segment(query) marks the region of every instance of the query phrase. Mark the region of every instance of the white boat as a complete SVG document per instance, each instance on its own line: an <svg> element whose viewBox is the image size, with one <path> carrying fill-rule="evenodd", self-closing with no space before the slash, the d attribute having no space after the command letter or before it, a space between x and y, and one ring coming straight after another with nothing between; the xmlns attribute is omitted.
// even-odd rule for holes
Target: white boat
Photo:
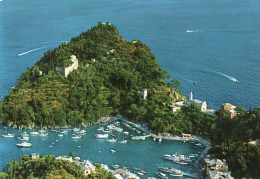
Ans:
<svg viewBox="0 0 260 179"><path fill-rule="evenodd" d="M108 133L112 132L112 130L106 130L108 129L104 130L103 131L103 132Z"/></svg>
<svg viewBox="0 0 260 179"><path fill-rule="evenodd" d="M40 136L44 136L43 137L48 135L48 133L40 133Z"/></svg>
<svg viewBox="0 0 260 179"><path fill-rule="evenodd" d="M114 164L113 166L112 164L112 168L116 169L120 168L120 165L116 164Z"/></svg>
<svg viewBox="0 0 260 179"><path fill-rule="evenodd" d="M123 140L118 143L127 143L127 140Z"/></svg>
<svg viewBox="0 0 260 179"><path fill-rule="evenodd" d="M104 127L100 127L96 130L100 131L104 130Z"/></svg>
<svg viewBox="0 0 260 179"><path fill-rule="evenodd" d="M62 133L58 135L59 137L63 137L63 134Z"/></svg>
<svg viewBox="0 0 260 179"><path fill-rule="evenodd" d="M73 131L77 132L81 130L79 128L75 128L74 127Z"/></svg>
<svg viewBox="0 0 260 179"><path fill-rule="evenodd" d="M66 130L63 131L59 133L66 134L69 132Z"/></svg>
<svg viewBox="0 0 260 179"><path fill-rule="evenodd" d="M12 138L16 135L12 134L8 134L6 135L2 135L2 137L8 138Z"/></svg>
<svg viewBox="0 0 260 179"><path fill-rule="evenodd" d="M28 142L23 142L19 144L15 144L19 147L32 147L32 144Z"/></svg>
<svg viewBox="0 0 260 179"><path fill-rule="evenodd" d="M95 134L94 136L97 138L101 139L102 138L108 138L109 135L107 134Z"/></svg>
<svg viewBox="0 0 260 179"><path fill-rule="evenodd" d="M132 139L130 140L145 140L145 136L134 136L130 138Z"/></svg>
<svg viewBox="0 0 260 179"><path fill-rule="evenodd" d="M40 133L36 131L34 131L29 133L32 135L38 135Z"/></svg>
<svg viewBox="0 0 260 179"><path fill-rule="evenodd" d="M124 130L122 128L116 127L115 130L119 132L122 132Z"/></svg>
<svg viewBox="0 0 260 179"><path fill-rule="evenodd" d="M24 136L22 137L18 137L19 140L25 141L29 141L29 137L28 136Z"/></svg>
<svg viewBox="0 0 260 179"><path fill-rule="evenodd" d="M183 176L183 174L181 173L176 173L174 174L170 174L170 176L176 177Z"/></svg>
<svg viewBox="0 0 260 179"><path fill-rule="evenodd" d="M30 135L26 132L24 132L20 135L25 136L26 136L26 137Z"/></svg>
<svg viewBox="0 0 260 179"><path fill-rule="evenodd" d="M168 179L167 175L161 172L156 172L156 174L160 177L164 179Z"/></svg>
<svg viewBox="0 0 260 179"><path fill-rule="evenodd" d="M116 139L112 138L113 139L108 139L107 142L113 143L117 141Z"/></svg>
<svg viewBox="0 0 260 179"><path fill-rule="evenodd" d="M124 131L123 134L125 135L129 135L129 132L128 131Z"/></svg>
<svg viewBox="0 0 260 179"><path fill-rule="evenodd" d="M83 136L79 135L75 135L75 136L70 137L73 139L79 139Z"/></svg>
<svg viewBox="0 0 260 179"><path fill-rule="evenodd" d="M186 30L187 33L192 32L194 31L191 30Z"/></svg>
<svg viewBox="0 0 260 179"><path fill-rule="evenodd" d="M112 149L110 151L113 153L117 152L116 151Z"/></svg>
<svg viewBox="0 0 260 179"><path fill-rule="evenodd" d="M47 131L42 129L38 131L42 133L45 132Z"/></svg>

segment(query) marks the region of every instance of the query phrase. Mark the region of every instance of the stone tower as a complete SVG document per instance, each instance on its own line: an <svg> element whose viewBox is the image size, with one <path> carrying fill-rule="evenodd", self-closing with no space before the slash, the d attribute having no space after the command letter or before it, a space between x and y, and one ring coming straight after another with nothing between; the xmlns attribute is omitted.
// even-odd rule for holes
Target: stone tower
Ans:
<svg viewBox="0 0 260 179"><path fill-rule="evenodd" d="M191 92L189 96L189 101L193 101L193 93Z"/></svg>

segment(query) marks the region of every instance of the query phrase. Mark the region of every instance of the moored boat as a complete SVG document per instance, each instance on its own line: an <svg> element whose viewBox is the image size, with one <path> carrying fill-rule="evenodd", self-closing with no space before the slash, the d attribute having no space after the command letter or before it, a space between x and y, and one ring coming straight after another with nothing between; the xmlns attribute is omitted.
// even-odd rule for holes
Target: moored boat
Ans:
<svg viewBox="0 0 260 179"><path fill-rule="evenodd" d="M176 173L174 174L170 174L170 176L176 177L180 177L184 175L181 173Z"/></svg>
<svg viewBox="0 0 260 179"><path fill-rule="evenodd" d="M32 147L32 144L28 142L23 142L15 145L19 146L17 147Z"/></svg>
<svg viewBox="0 0 260 179"><path fill-rule="evenodd" d="M76 135L71 137L73 139L79 139L83 137L80 135Z"/></svg>
<svg viewBox="0 0 260 179"><path fill-rule="evenodd" d="M156 174L160 177L164 179L168 179L167 175L161 172L156 172Z"/></svg>
<svg viewBox="0 0 260 179"><path fill-rule="evenodd" d="M9 134L9 133L5 135L2 135L2 137L8 138L12 138L16 135L12 134Z"/></svg>
<svg viewBox="0 0 260 179"><path fill-rule="evenodd" d="M116 164L110 166L112 166L112 168L116 169L120 168L120 165Z"/></svg>
<svg viewBox="0 0 260 179"><path fill-rule="evenodd" d="M100 139L107 138L108 138L109 135L107 134L94 134L95 137Z"/></svg>
<svg viewBox="0 0 260 179"><path fill-rule="evenodd" d="M113 139L108 139L107 142L113 143L117 141L116 139L112 138Z"/></svg>

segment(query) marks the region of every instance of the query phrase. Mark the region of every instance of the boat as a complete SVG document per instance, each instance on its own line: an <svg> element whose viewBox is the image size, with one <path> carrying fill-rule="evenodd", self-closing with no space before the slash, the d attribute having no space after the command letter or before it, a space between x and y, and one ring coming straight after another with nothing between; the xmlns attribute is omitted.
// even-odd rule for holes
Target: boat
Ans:
<svg viewBox="0 0 260 179"><path fill-rule="evenodd" d="M108 133L112 132L112 130L106 130L108 129L104 130L103 131L103 132Z"/></svg>
<svg viewBox="0 0 260 179"><path fill-rule="evenodd" d="M145 136L134 136L130 138L132 139L130 140L145 140Z"/></svg>
<svg viewBox="0 0 260 179"><path fill-rule="evenodd" d="M128 131L124 131L123 134L125 135L129 135L129 132Z"/></svg>
<svg viewBox="0 0 260 179"><path fill-rule="evenodd" d="M63 137L63 134L62 133L58 135L59 137Z"/></svg>
<svg viewBox="0 0 260 179"><path fill-rule="evenodd" d="M49 134L47 133L40 133L40 136L47 136Z"/></svg>
<svg viewBox="0 0 260 179"><path fill-rule="evenodd" d="M96 130L100 131L104 130L104 127L100 127Z"/></svg>
<svg viewBox="0 0 260 179"><path fill-rule="evenodd" d="M27 136L21 136L23 137L18 137L19 140L25 141L29 141L29 137Z"/></svg>
<svg viewBox="0 0 260 179"><path fill-rule="evenodd" d="M94 134L95 137L100 139L104 138L108 138L109 135L107 134Z"/></svg>
<svg viewBox="0 0 260 179"><path fill-rule="evenodd" d="M29 133L32 135L38 135L40 133L36 131L34 131Z"/></svg>
<svg viewBox="0 0 260 179"><path fill-rule="evenodd" d="M77 132L81 130L79 128L75 128L74 127L73 131Z"/></svg>
<svg viewBox="0 0 260 179"><path fill-rule="evenodd" d="M12 134L9 134L9 133L6 135L2 135L2 137L8 138L12 138L16 135Z"/></svg>
<svg viewBox="0 0 260 179"><path fill-rule="evenodd" d="M163 172L170 173L172 171L167 167L158 167L159 170Z"/></svg>
<svg viewBox="0 0 260 179"><path fill-rule="evenodd" d="M121 128L117 127L114 129L118 132L122 132L124 130Z"/></svg>
<svg viewBox="0 0 260 179"><path fill-rule="evenodd" d="M194 31L191 30L186 30L187 33L192 32Z"/></svg>
<svg viewBox="0 0 260 179"><path fill-rule="evenodd" d="M68 134L68 132L69 131L65 130L59 133L65 134Z"/></svg>
<svg viewBox="0 0 260 179"><path fill-rule="evenodd" d="M181 173L176 173L174 174L170 174L170 176L176 177L183 176L183 174Z"/></svg>
<svg viewBox="0 0 260 179"><path fill-rule="evenodd" d="M117 152L116 151L112 149L110 151L113 153Z"/></svg>
<svg viewBox="0 0 260 179"><path fill-rule="evenodd" d="M118 143L127 143L127 140L124 139L124 133L123 136L123 140Z"/></svg>
<svg viewBox="0 0 260 179"><path fill-rule="evenodd" d="M32 147L32 144L28 142L23 142L15 145L17 145L17 147Z"/></svg>
<svg viewBox="0 0 260 179"><path fill-rule="evenodd" d="M167 175L161 172L156 172L156 174L160 177L164 179L168 179Z"/></svg>
<svg viewBox="0 0 260 179"><path fill-rule="evenodd" d="M24 132L20 135L28 137L30 135L26 132Z"/></svg>
<svg viewBox="0 0 260 179"><path fill-rule="evenodd" d="M108 139L107 142L113 143L117 141L116 139L112 138L113 139Z"/></svg>
<svg viewBox="0 0 260 179"><path fill-rule="evenodd" d="M149 173L143 170L139 171L144 174L145 174Z"/></svg>
<svg viewBox="0 0 260 179"><path fill-rule="evenodd" d="M73 139L79 139L83 136L79 135L75 135L75 136L70 137Z"/></svg>
<svg viewBox="0 0 260 179"><path fill-rule="evenodd" d="M195 81L193 81L193 84L195 85L199 84Z"/></svg>
<svg viewBox="0 0 260 179"><path fill-rule="evenodd" d="M120 168L120 165L116 164L110 166L112 166L112 168L116 169Z"/></svg>

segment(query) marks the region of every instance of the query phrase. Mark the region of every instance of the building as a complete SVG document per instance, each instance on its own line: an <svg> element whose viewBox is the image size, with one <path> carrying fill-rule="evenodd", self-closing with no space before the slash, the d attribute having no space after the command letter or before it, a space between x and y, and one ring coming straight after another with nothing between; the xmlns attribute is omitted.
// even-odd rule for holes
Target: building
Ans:
<svg viewBox="0 0 260 179"><path fill-rule="evenodd" d="M96 166L91 163L90 161L86 160L82 161L84 162L76 161L76 165L79 166L81 166L84 172L85 176L86 176L92 173L93 172L95 172Z"/></svg>
<svg viewBox="0 0 260 179"><path fill-rule="evenodd" d="M73 162L73 160L71 156L59 156L54 159L59 160L64 160L68 161Z"/></svg>
<svg viewBox="0 0 260 179"><path fill-rule="evenodd" d="M182 138L185 139L191 139L192 137L192 135L190 134L182 134Z"/></svg>
<svg viewBox="0 0 260 179"><path fill-rule="evenodd" d="M226 114L231 118L233 118L237 115L236 106L233 105L229 103L225 103L221 105L221 109L220 113L221 117L224 117L225 113Z"/></svg>
<svg viewBox="0 0 260 179"><path fill-rule="evenodd" d="M205 158L204 161L205 166L206 174L208 177L209 178L217 178L214 176L219 176L220 174L224 174L224 172L226 176L228 173L231 178L231 173L232 172L228 171L228 165L225 160L215 159L210 160L209 158ZM221 172L223 173L220 173Z"/></svg>
<svg viewBox="0 0 260 179"><path fill-rule="evenodd" d="M260 145L260 140L258 139L259 140L251 141L247 144L251 147L258 147L256 146Z"/></svg>
<svg viewBox="0 0 260 179"><path fill-rule="evenodd" d="M231 172L227 171L229 172L224 172L214 171L210 171L207 178L212 179L235 179L231 176Z"/></svg>
<svg viewBox="0 0 260 179"><path fill-rule="evenodd" d="M67 77L69 74L69 73L78 68L78 60L75 55L72 55L70 58L70 59L72 62L72 64L67 67L56 67L56 71L60 73L66 77L67 79Z"/></svg>
<svg viewBox="0 0 260 179"><path fill-rule="evenodd" d="M32 159L36 159L40 157L41 156L37 153L32 153L31 156Z"/></svg>
<svg viewBox="0 0 260 179"><path fill-rule="evenodd" d="M201 112L206 112L207 110L207 105L206 101L203 101L196 99L193 98L193 93L191 92L189 96L189 100L191 104L193 104L200 109Z"/></svg>
<svg viewBox="0 0 260 179"><path fill-rule="evenodd" d="M179 102L175 102L170 105L171 108L173 112L175 112L180 111L182 106L186 105L186 102L184 101L177 101Z"/></svg>
<svg viewBox="0 0 260 179"><path fill-rule="evenodd" d="M86 62L85 67L89 67L89 64L87 63Z"/></svg>
<svg viewBox="0 0 260 179"><path fill-rule="evenodd" d="M97 60L94 58L92 58L91 61L94 62Z"/></svg>
<svg viewBox="0 0 260 179"><path fill-rule="evenodd" d="M147 93L148 93L147 89L142 89L142 91L138 91L138 94L140 94L144 97L142 98L146 100L148 95Z"/></svg>

